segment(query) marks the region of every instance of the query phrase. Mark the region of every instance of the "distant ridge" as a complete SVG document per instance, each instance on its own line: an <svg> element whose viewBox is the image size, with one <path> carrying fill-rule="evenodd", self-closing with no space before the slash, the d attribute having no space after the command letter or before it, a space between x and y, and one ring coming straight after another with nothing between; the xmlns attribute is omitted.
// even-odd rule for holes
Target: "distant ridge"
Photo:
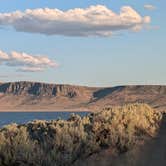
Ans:
<svg viewBox="0 0 166 166"><path fill-rule="evenodd" d="M106 87L107 88L99 87L91 87L81 86L62 84L50 84L46 83L36 82L20 81L22 82L14 82L0 83L0 111L7 111L5 110L12 111L41 111L39 110L48 111L75 110L81 111L88 110L97 110L109 105L122 105L126 103L132 103L137 102L146 103L159 110L165 111L166 107L166 85L132 85L128 86Z"/></svg>

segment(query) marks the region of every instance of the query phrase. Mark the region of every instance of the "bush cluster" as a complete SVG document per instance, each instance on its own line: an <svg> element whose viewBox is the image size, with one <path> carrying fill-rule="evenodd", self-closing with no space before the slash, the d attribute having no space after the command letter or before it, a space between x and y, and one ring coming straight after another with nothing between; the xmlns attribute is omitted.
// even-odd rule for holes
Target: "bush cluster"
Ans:
<svg viewBox="0 0 166 166"><path fill-rule="evenodd" d="M68 120L60 120L44 121L38 120L21 125L15 124L4 126L0 131L0 166L66 166L73 165L77 160L86 158L105 149L110 148L114 149L117 154L125 153L138 144L147 137L153 137L157 131L159 123L162 117L160 113L155 111L146 104L130 104L120 107L106 107L101 112L91 113L85 117L81 117L76 114L72 114Z"/></svg>

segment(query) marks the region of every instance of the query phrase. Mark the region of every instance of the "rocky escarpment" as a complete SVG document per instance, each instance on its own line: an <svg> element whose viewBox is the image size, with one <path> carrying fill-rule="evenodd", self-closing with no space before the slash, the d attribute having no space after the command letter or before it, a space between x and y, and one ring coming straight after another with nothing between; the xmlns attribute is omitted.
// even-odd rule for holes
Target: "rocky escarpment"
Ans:
<svg viewBox="0 0 166 166"><path fill-rule="evenodd" d="M128 86L122 86L101 88L81 86L68 85L58 84L49 84L37 82L29 82L23 81L25 82L18 82L0 83L0 111L6 110L32 110L30 111L39 110L60 110L69 109L74 110L72 109L83 110L95 110L112 105L121 105L125 104L138 102L139 103L145 103L151 105L153 108L164 111L166 110L166 86L156 85L150 85Z"/></svg>
<svg viewBox="0 0 166 166"><path fill-rule="evenodd" d="M8 83L1 83L0 86L0 111L9 110L22 110L31 110L29 111L38 110L48 110L46 111L53 110L75 109L82 107L80 108L85 108L85 103L88 103L93 97L93 93L96 89L97 88L92 88L81 86L67 85L55 84L51 84L36 82L10 82Z"/></svg>
<svg viewBox="0 0 166 166"><path fill-rule="evenodd" d="M44 96L48 96L52 97L59 96L63 96L71 98L76 97L81 97L90 95L89 91L93 89L91 88L84 87L78 86L67 85L49 84L37 82L11 82L9 83L5 83L0 85L0 92L1 94L10 95L10 94L15 95L23 95Z"/></svg>

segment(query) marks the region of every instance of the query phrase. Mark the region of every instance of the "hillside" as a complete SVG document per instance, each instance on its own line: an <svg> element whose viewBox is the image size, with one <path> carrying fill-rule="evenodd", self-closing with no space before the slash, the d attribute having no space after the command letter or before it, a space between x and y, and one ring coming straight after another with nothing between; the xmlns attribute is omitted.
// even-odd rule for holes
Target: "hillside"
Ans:
<svg viewBox="0 0 166 166"><path fill-rule="evenodd" d="M162 110L162 111L166 109L166 86L155 85L137 86L122 86L103 88L68 85L54 84L49 84L37 82L11 82L7 83L0 83L0 111L8 110L12 111L31 110L29 111L45 110L49 111L54 110L89 110L93 109L95 110L112 105L122 105L126 103L133 103L137 102L146 103L157 109Z"/></svg>

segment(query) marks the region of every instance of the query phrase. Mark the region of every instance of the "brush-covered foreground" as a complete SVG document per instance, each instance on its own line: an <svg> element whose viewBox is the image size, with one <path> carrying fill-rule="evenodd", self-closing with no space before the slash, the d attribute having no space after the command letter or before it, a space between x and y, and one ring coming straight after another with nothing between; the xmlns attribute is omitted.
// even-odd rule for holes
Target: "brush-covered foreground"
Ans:
<svg viewBox="0 0 166 166"><path fill-rule="evenodd" d="M76 165L82 160L86 159L95 154L100 153L104 150L111 149L111 154L114 155L114 154L118 155L126 152L143 142L147 138L155 136L162 117L161 113L154 111L152 108L145 104L131 104L119 107L106 108L100 112L96 113L92 113L85 117L81 117L73 113L70 118L67 120L39 121L35 121L22 125L13 124L3 127L0 131L0 166L63 166Z"/></svg>

